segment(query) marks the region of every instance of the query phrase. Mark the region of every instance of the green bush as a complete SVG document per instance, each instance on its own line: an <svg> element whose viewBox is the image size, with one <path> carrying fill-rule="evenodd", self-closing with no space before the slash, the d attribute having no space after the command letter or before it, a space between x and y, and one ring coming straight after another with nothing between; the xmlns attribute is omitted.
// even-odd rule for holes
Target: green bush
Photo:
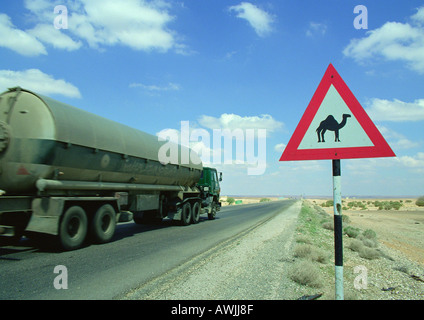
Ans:
<svg viewBox="0 0 424 320"><path fill-rule="evenodd" d="M415 203L416 203L417 206L424 206L424 196L422 196L418 198Z"/></svg>
<svg viewBox="0 0 424 320"><path fill-rule="evenodd" d="M344 229L344 233L349 236L349 237L354 238L358 237L360 233L360 229L349 226L345 228Z"/></svg>
<svg viewBox="0 0 424 320"><path fill-rule="evenodd" d="M365 202L366 201L352 201L347 203L348 208L351 208L349 209L356 207L361 208L363 210L367 209Z"/></svg>
<svg viewBox="0 0 424 320"><path fill-rule="evenodd" d="M272 201L268 198L262 198L261 197L260 202L267 202Z"/></svg>
<svg viewBox="0 0 424 320"><path fill-rule="evenodd" d="M229 205L233 204L235 201L235 199L231 197L228 197L230 198L226 198L228 199L226 200Z"/></svg>
<svg viewBox="0 0 424 320"><path fill-rule="evenodd" d="M332 207L334 203L333 200L328 200L320 205L323 207Z"/></svg>
<svg viewBox="0 0 424 320"><path fill-rule="evenodd" d="M403 206L403 203L399 201L375 201L374 204L375 207L378 207L378 210L389 210L393 209L398 210Z"/></svg>

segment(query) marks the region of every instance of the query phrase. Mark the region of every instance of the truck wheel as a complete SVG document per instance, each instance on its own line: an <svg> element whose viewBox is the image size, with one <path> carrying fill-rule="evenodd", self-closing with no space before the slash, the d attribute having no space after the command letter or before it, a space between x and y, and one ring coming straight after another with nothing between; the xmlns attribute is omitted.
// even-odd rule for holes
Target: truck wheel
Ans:
<svg viewBox="0 0 424 320"><path fill-rule="evenodd" d="M208 213L208 219L210 220L214 220L216 215L216 209L214 205L213 205L210 213Z"/></svg>
<svg viewBox="0 0 424 320"><path fill-rule="evenodd" d="M184 226L190 225L192 217L191 219L192 213L191 206L189 202L187 202L183 205L181 215L181 224Z"/></svg>
<svg viewBox="0 0 424 320"><path fill-rule="evenodd" d="M60 243L65 250L74 250L79 248L83 243L86 237L87 233L87 217L85 211L81 207L77 206L72 206L66 210L62 218L59 229L59 239Z"/></svg>
<svg viewBox="0 0 424 320"><path fill-rule="evenodd" d="M92 237L94 242L99 243L105 243L109 242L112 238L114 234L116 225L116 213L113 207L109 204L105 204L98 209L94 215L90 227L90 234Z"/></svg>
<svg viewBox="0 0 424 320"><path fill-rule="evenodd" d="M199 202L195 202L192 207L192 222L193 224L197 224L200 220L200 204Z"/></svg>

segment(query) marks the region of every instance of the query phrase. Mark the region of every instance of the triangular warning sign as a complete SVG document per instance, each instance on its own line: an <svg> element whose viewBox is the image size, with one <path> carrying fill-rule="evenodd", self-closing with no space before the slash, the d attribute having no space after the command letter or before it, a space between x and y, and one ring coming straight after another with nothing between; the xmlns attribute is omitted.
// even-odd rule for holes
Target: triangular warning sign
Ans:
<svg viewBox="0 0 424 320"><path fill-rule="evenodd" d="M282 155L279 161L338 159L360 158L391 157L395 155L390 147L348 87L332 65L330 64L298 125Z"/></svg>

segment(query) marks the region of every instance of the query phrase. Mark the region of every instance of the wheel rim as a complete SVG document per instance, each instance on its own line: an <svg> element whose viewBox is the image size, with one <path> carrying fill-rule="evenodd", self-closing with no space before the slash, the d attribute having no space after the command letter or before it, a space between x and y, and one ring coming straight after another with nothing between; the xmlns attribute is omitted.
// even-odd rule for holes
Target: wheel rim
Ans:
<svg viewBox="0 0 424 320"><path fill-rule="evenodd" d="M81 222L79 218L77 217L72 217L69 221L67 225L67 233L70 238L75 238L79 234Z"/></svg>
<svg viewBox="0 0 424 320"><path fill-rule="evenodd" d="M111 218L109 214L107 214L103 216L101 220L101 229L105 232L110 228L111 224Z"/></svg>

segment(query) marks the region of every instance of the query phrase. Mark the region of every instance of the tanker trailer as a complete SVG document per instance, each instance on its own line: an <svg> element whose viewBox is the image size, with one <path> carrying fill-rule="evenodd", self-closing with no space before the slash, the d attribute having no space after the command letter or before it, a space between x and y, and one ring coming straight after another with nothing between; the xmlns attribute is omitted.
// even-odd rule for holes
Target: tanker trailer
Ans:
<svg viewBox="0 0 424 320"><path fill-rule="evenodd" d="M203 167L201 161L191 151L190 164L181 163L181 152L179 162L164 164L158 160L159 149L164 143L154 136L24 89L17 87L0 94L0 189L4 194L0 196L0 235L19 237L23 234L43 233L56 236L61 246L67 250L78 249L87 238L98 243L110 242L114 234L116 223L133 219L135 223L147 223L159 221L166 217L180 221L183 226L198 222L200 214L207 213L212 220L220 207L219 198L220 189L216 169ZM179 150L183 150L185 146L178 146Z"/></svg>

